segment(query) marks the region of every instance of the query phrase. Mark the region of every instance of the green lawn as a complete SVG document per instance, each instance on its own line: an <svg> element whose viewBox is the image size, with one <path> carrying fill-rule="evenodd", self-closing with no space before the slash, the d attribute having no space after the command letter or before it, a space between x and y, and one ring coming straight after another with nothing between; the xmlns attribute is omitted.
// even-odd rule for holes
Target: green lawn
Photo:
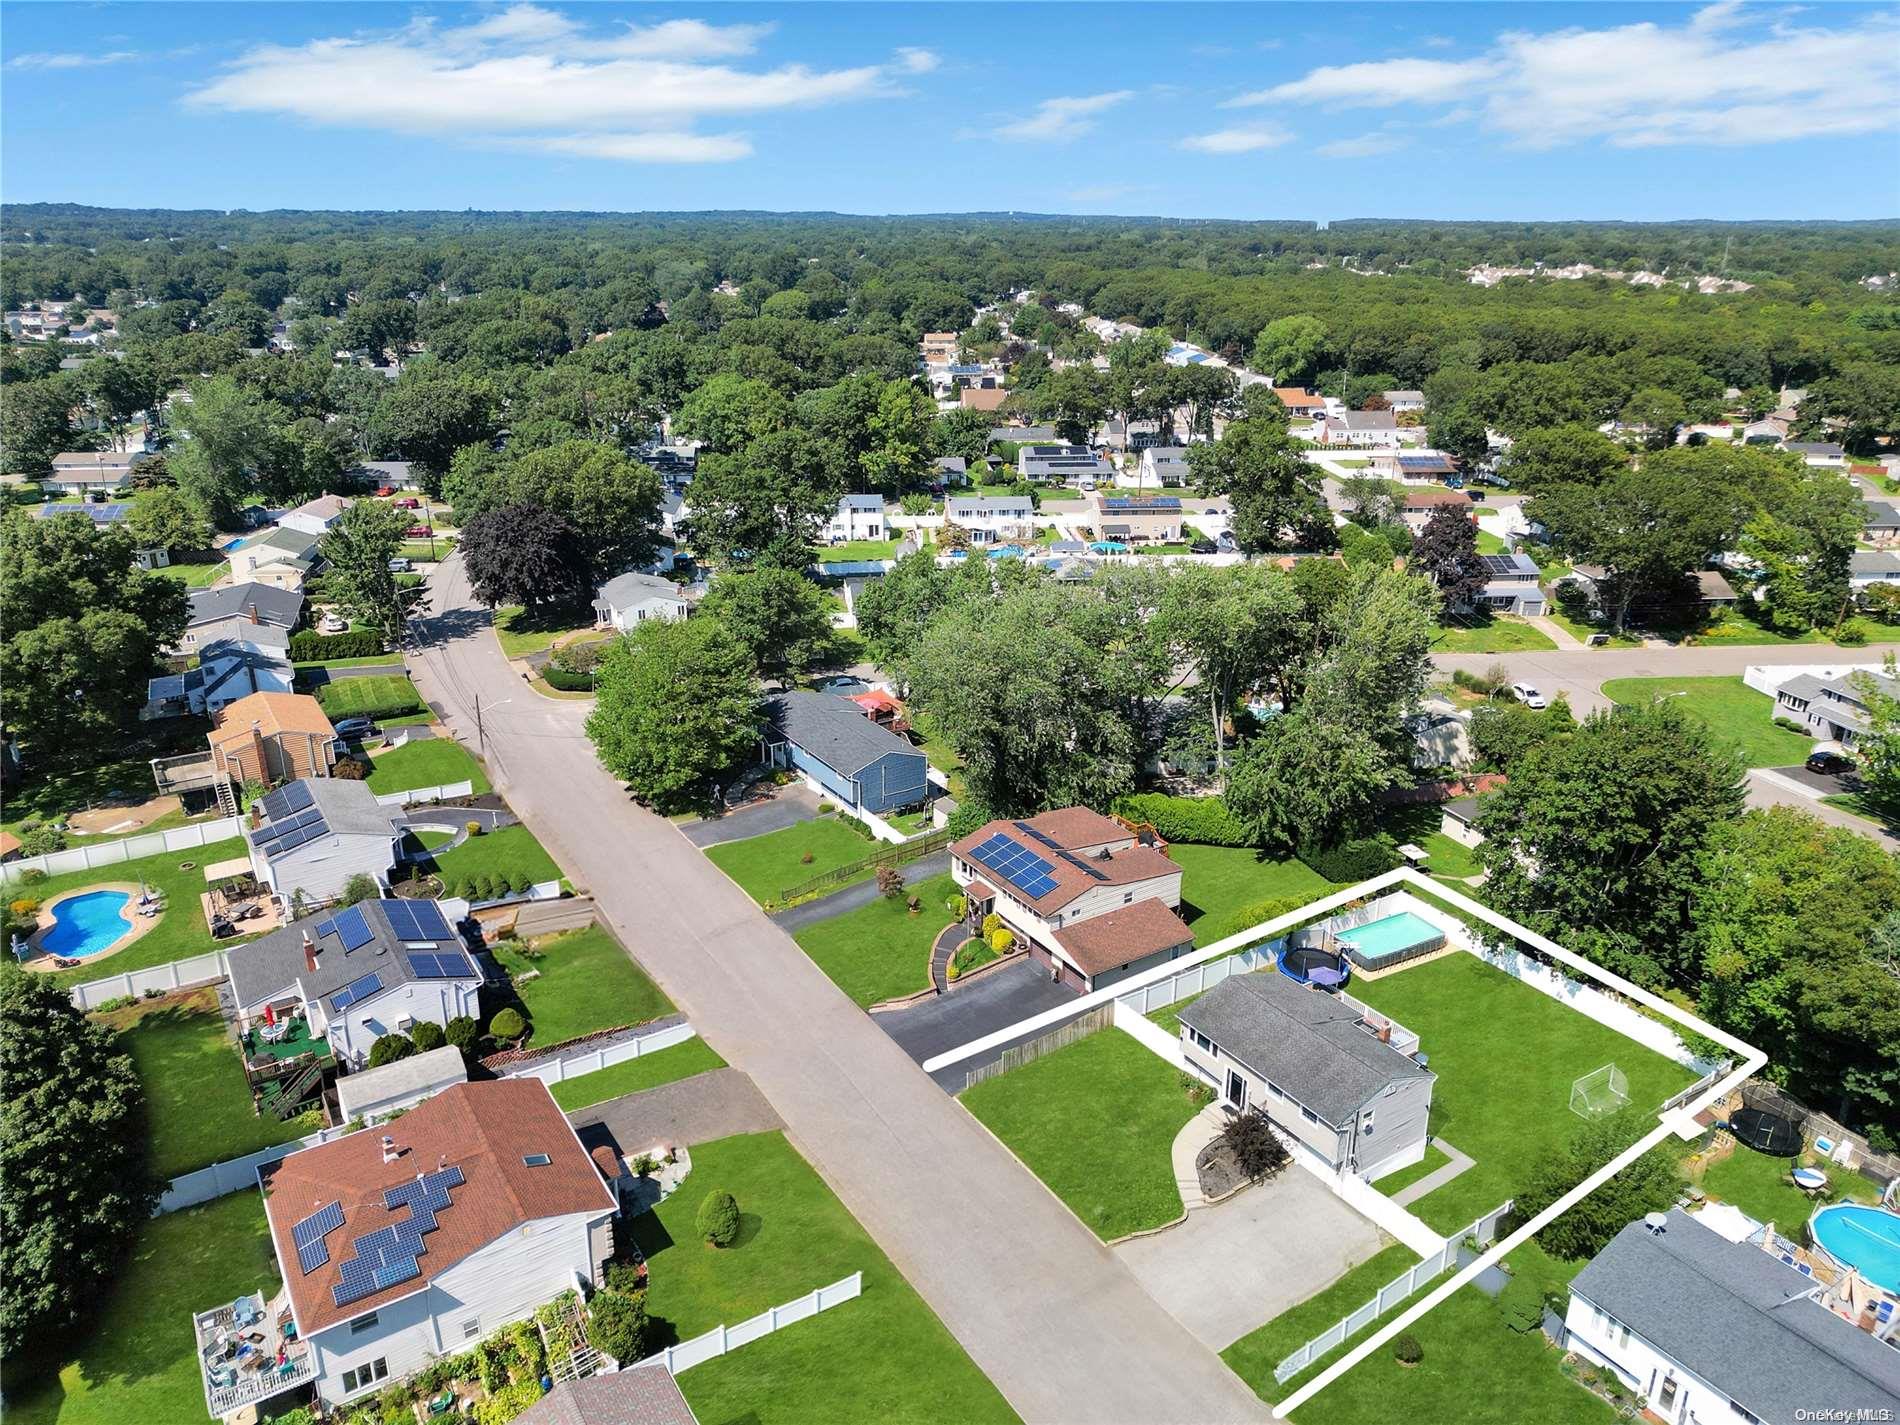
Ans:
<svg viewBox="0 0 1900 1425"><path fill-rule="evenodd" d="M1797 635L1782 634L1739 615L1730 615L1714 622L1706 628L1691 631L1698 644L1720 644L1750 646L1821 644L1830 642L1826 634L1816 630L1809 630Z"/></svg>
<svg viewBox="0 0 1900 1425"><path fill-rule="evenodd" d="M724 1060L701 1039L696 1038L599 1070L550 1085L552 1096L565 1113L726 1066Z"/></svg>
<svg viewBox="0 0 1900 1425"><path fill-rule="evenodd" d="M447 886L453 887L459 880L483 875L524 876L533 884L561 879L560 869L528 829L518 823L472 838L436 858L437 869Z"/></svg>
<svg viewBox="0 0 1900 1425"><path fill-rule="evenodd" d="M154 572L179 581L191 589L200 589L208 587L219 577L228 571L228 563L222 559L206 563L175 563Z"/></svg>
<svg viewBox="0 0 1900 1425"><path fill-rule="evenodd" d="M1467 627L1440 627L1431 649L1436 653L1504 653L1553 650L1556 645L1548 636L1525 620L1511 615L1498 615L1484 622Z"/></svg>
<svg viewBox="0 0 1900 1425"><path fill-rule="evenodd" d="M1448 1156L1434 1144L1428 1144L1425 1156L1420 1162L1410 1167L1396 1171L1380 1179L1372 1185L1382 1194L1390 1197L1417 1181L1423 1179L1450 1161Z"/></svg>
<svg viewBox="0 0 1900 1425"><path fill-rule="evenodd" d="M227 1037L214 990L203 990L177 1001L146 1001L100 1016L103 1022L121 1031L121 1043L132 1058L146 1093L148 1138L153 1172L165 1179L302 1136L319 1126L312 1114L285 1122L253 1112L252 1096L234 1043Z"/></svg>
<svg viewBox="0 0 1900 1425"><path fill-rule="evenodd" d="M379 795L424 787L449 785L468 780L473 782L473 795L483 795L491 789L484 772L473 756L454 740L444 737L423 739L382 753L373 758L368 783L371 790Z"/></svg>
<svg viewBox="0 0 1900 1425"><path fill-rule="evenodd" d="M1814 1198L1793 1185L1788 1175L1798 1160L1769 1156L1738 1145L1728 1157L1706 1167L1696 1181L1710 1196L1729 1203L1759 1221L1771 1222L1781 1234L1795 1241L1805 1240L1805 1227L1816 1206ZM1878 1189L1857 1174L1834 1164L1814 1162L1827 1173L1832 1187L1845 1199L1873 1202L1878 1201Z"/></svg>
<svg viewBox="0 0 1900 1425"><path fill-rule="evenodd" d="M885 560L894 558L898 540L887 539L883 540L858 540L832 545L812 545L812 557L814 562L840 562Z"/></svg>
<svg viewBox="0 0 1900 1425"><path fill-rule="evenodd" d="M543 610L532 616L519 606L504 606L495 610L494 626L504 654L510 658L522 658L531 653L546 650L564 634L592 629L594 625L591 610Z"/></svg>
<svg viewBox="0 0 1900 1425"><path fill-rule="evenodd" d="M521 942L499 941L493 948L498 963L517 981L513 989L531 1026L531 1042L542 1047L601 1030L642 1024L672 1012L674 1005L605 929L597 925L537 940L530 949ZM533 969L541 973L523 984L518 978Z"/></svg>
<svg viewBox="0 0 1900 1425"><path fill-rule="evenodd" d="M944 903L956 890L954 880L945 873L910 888L923 907L915 917L908 912L904 899L888 900L880 897L868 905L832 918L797 933L794 938L807 955L856 1003L867 1006L929 988L928 961L934 937L951 919Z"/></svg>
<svg viewBox="0 0 1900 1425"><path fill-rule="evenodd" d="M1487 1425L1611 1425L1618 1418L1611 1407L1565 1377L1559 1369L1561 1353L1536 1330L1520 1334L1506 1328L1495 1303L1473 1287L1460 1290L1417 1323L1412 1332L1424 1347L1422 1361L1410 1368L1399 1365L1388 1347L1371 1355L1308 1402L1293 1418L1304 1425L1385 1425L1392 1420Z"/></svg>
<svg viewBox="0 0 1900 1425"><path fill-rule="evenodd" d="M1436 1076L1430 1129L1475 1159L1473 1167L1410 1208L1437 1232L1453 1232L1514 1194L1544 1150L1567 1142L1582 1124L1567 1108L1575 1078L1612 1061L1627 1075L1632 1106L1649 1110L1693 1079L1691 1072L1470 955L1458 954L1416 965L1378 980L1356 979L1351 988L1356 996L1416 1032Z"/></svg>
<svg viewBox="0 0 1900 1425"><path fill-rule="evenodd" d="M57 876L30 887L8 887L8 896L26 895L44 902L67 892L107 883L143 883L163 894L167 907L149 932L110 956L86 960L74 969L51 972L57 981L70 984L87 981L209 952L220 944L210 936L200 898L206 889L203 868L216 862L247 855L241 836L199 847Z"/></svg>
<svg viewBox="0 0 1900 1425"><path fill-rule="evenodd" d="M710 1425L797 1425L821 1419L836 1425L913 1425L950 1420L976 1425L1015 1420L1007 1404L871 1238L779 1132L726 1138L693 1146L691 1172L681 1189L631 1227L652 1268L647 1304L656 1342L691 1339L722 1324L734 1325L857 1271L863 1272L863 1296L680 1374L679 1383L699 1419ZM716 1188L733 1193L743 1219L737 1244L721 1250L700 1243L693 1222L704 1195Z"/></svg>
<svg viewBox="0 0 1900 1425"><path fill-rule="evenodd" d="M1605 628L1571 618L1553 606L1547 616L1555 623L1587 645L1591 638L1609 631ZM1636 647L1642 644L1641 637L1631 632L1611 636L1607 647Z"/></svg>
<svg viewBox="0 0 1900 1425"><path fill-rule="evenodd" d="M1181 915L1196 932L1195 940L1198 947L1241 928L1226 924L1233 913L1264 899L1294 897L1311 900L1320 898L1335 888L1298 859L1262 860L1254 850L1181 843L1170 844L1167 854L1184 868Z"/></svg>
<svg viewBox="0 0 1900 1425"><path fill-rule="evenodd" d="M762 906L776 901L785 890L824 873L874 854L880 845L832 816L824 816L767 834L707 848L705 855Z"/></svg>
<svg viewBox="0 0 1900 1425"><path fill-rule="evenodd" d="M360 668L367 667L386 667L398 668L402 666L402 654L394 652L384 652L379 654L345 658L309 660L298 662L293 665L298 674L319 670Z"/></svg>
<svg viewBox="0 0 1900 1425"><path fill-rule="evenodd" d="M1396 1242L1351 1267L1332 1284L1239 1339L1220 1354L1227 1365L1264 1399L1272 1402L1287 1394L1291 1384L1282 1387L1274 1378L1274 1369L1282 1359L1372 1298L1376 1292L1420 1260L1418 1254Z"/></svg>
<svg viewBox="0 0 1900 1425"><path fill-rule="evenodd" d="M127 1262L89 1305L85 1327L74 1334L67 1350L45 1363L58 1374L30 1384L8 1383L8 1425L130 1425L135 1422L198 1422L206 1420L202 1378L199 1374L191 1316L256 1289L275 1289L281 1279L272 1251L260 1194L246 1190L195 1207L151 1219L142 1230Z"/></svg>
<svg viewBox="0 0 1900 1425"><path fill-rule="evenodd" d="M1740 677L1677 677L1612 679L1601 687L1604 695L1619 704L1638 704L1660 698L1679 704L1681 710L1705 722L1719 740L1736 746L1748 767L1772 767L1802 764L1813 745L1813 737L1775 726L1772 720L1776 705L1774 699L1748 688Z"/></svg>
<svg viewBox="0 0 1900 1425"><path fill-rule="evenodd" d="M1852 815L1864 818L1883 826L1888 825L1888 819L1869 802L1863 794L1850 793L1825 796L1820 800L1825 804L1835 807Z"/></svg>
<svg viewBox="0 0 1900 1425"><path fill-rule="evenodd" d="M1416 844L1428 853L1426 868L1430 873L1457 878L1475 876L1480 869L1473 850L1445 835L1438 829L1442 820L1440 808L1435 804L1394 810L1383 816L1380 829L1388 833L1400 844Z"/></svg>
<svg viewBox="0 0 1900 1425"><path fill-rule="evenodd" d="M320 686L316 693L320 705L333 722L352 716L368 716L383 720L422 711L426 705L406 675L372 675L334 679Z"/></svg>
<svg viewBox="0 0 1900 1425"><path fill-rule="evenodd" d="M1487 530L1480 529L1476 535L1476 547L1479 554L1501 555L1507 552L1507 545L1501 537Z"/></svg>
<svg viewBox="0 0 1900 1425"><path fill-rule="evenodd" d="M978 1083L960 1096L965 1105L1104 1241L1171 1223L1183 1212L1171 1162L1172 1141L1198 1110L1182 1087L1179 1073L1125 1032L1108 1028L1013 1071Z"/></svg>

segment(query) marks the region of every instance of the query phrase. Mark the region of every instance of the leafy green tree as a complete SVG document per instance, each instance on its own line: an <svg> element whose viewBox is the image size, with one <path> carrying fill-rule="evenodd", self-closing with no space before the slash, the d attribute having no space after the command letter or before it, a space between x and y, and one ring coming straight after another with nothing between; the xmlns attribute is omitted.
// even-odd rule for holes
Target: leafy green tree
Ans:
<svg viewBox="0 0 1900 1425"><path fill-rule="evenodd" d="M492 1017L489 1027L489 1036L501 1044L516 1045L528 1032L527 1021L519 1010L512 1007L504 1007Z"/></svg>
<svg viewBox="0 0 1900 1425"><path fill-rule="evenodd" d="M1900 667L1890 652L1883 661L1883 677L1877 679L1863 671L1850 675L1850 684L1865 708L1865 728L1855 741L1855 751L1859 758L1862 794L1873 808L1890 821L1900 822L1900 700L1890 690L1900 683Z"/></svg>
<svg viewBox="0 0 1900 1425"><path fill-rule="evenodd" d="M1516 487L1530 493L1555 485L1599 486L1629 465L1630 455L1609 438L1591 427L1575 425L1528 430L1519 436L1500 459L1499 470Z"/></svg>
<svg viewBox="0 0 1900 1425"><path fill-rule="evenodd" d="M1500 911L1641 984L1657 987L1692 981L1691 912L1702 860L1716 829L1740 814L1744 798L1742 770L1735 750L1712 739L1706 725L1667 701L1591 714L1569 737L1548 741L1521 759L1506 786L1487 795L1478 823L1486 838L1475 853L1488 874L1486 899Z"/></svg>
<svg viewBox="0 0 1900 1425"><path fill-rule="evenodd" d="M133 561L134 541L129 533L81 518L34 519L17 507L0 517L0 722L30 746L32 757L54 765L96 757L114 745L145 703L148 680L165 672L162 651L182 639L187 612L183 586L176 580L138 570Z"/></svg>
<svg viewBox="0 0 1900 1425"><path fill-rule="evenodd" d="M662 487L657 473L611 446L594 441L571 440L496 466L492 476L455 504L458 518L465 519L510 505L527 505L561 513L573 530L591 583L596 585L629 570L652 566L664 538L661 511ZM465 450L452 463L450 480L459 482L475 459Z"/></svg>
<svg viewBox="0 0 1900 1425"><path fill-rule="evenodd" d="M782 683L819 665L835 644L829 610L823 592L801 572L763 566L750 571L725 575L715 582L698 607L697 616L718 619L747 651L759 678Z"/></svg>
<svg viewBox="0 0 1900 1425"><path fill-rule="evenodd" d="M674 431L704 441L707 452L717 455L735 455L756 441L784 430L791 420L790 406L780 393L765 383L726 372L710 377L688 395L675 414L672 423Z"/></svg>
<svg viewBox="0 0 1900 1425"><path fill-rule="evenodd" d="M646 621L614 645L598 668L596 707L586 726L604 765L644 801L664 812L706 807L713 801L718 785L757 749L760 714L748 652L718 620L700 617L682 621Z"/></svg>
<svg viewBox="0 0 1900 1425"><path fill-rule="evenodd" d="M801 430L784 430L758 438L738 454L701 455L692 489L690 539L697 553L720 564L743 565L762 563L800 570L809 563L811 543L844 492L841 480L829 472L819 443Z"/></svg>
<svg viewBox="0 0 1900 1425"><path fill-rule="evenodd" d="M159 1185L148 1169L144 1095L137 1072L114 1032L79 1013L67 988L47 977L17 972L0 973L0 1076L8 1086L0 1099L0 1226L0 1353L11 1365L58 1360L58 1343L69 1339L116 1271L158 1201Z"/></svg>
<svg viewBox="0 0 1900 1425"><path fill-rule="evenodd" d="M1077 365L1054 371L1035 388L1027 403L1030 411L1037 419L1052 425L1062 440L1077 444L1085 444L1107 414L1109 397L1101 374L1091 366Z"/></svg>
<svg viewBox="0 0 1900 1425"><path fill-rule="evenodd" d="M174 487L160 486L142 492L133 497L124 524L138 548L162 548L175 557L182 553L208 549L213 541L211 527Z"/></svg>
<svg viewBox="0 0 1900 1425"><path fill-rule="evenodd" d="M1675 1148L1667 1141L1638 1158L1538 1233L1538 1243L1554 1256L1573 1261L1594 1257L1620 1230L1650 1214L1673 1208L1683 1188ZM1527 1219L1538 1214L1616 1156L1650 1126L1635 1109L1584 1123L1564 1148L1544 1155L1532 1166L1526 1186L1515 1196L1514 1218Z"/></svg>
<svg viewBox="0 0 1900 1425"><path fill-rule="evenodd" d="M382 396L368 425L367 440L379 457L409 460L436 483L448 470L456 451L466 446L491 441L497 430L493 399L484 381L464 375L405 375Z"/></svg>
<svg viewBox="0 0 1900 1425"><path fill-rule="evenodd" d="M285 411L227 376L217 376L191 383L191 401L174 409L172 421L186 437L169 452L168 467L178 488L201 517L222 528L233 527L238 512L256 487L259 470L275 458Z"/></svg>
<svg viewBox="0 0 1900 1425"><path fill-rule="evenodd" d="M1260 332L1252 347L1251 366L1256 370L1278 382L1301 382L1313 374L1326 347L1328 333L1324 323L1310 315L1294 315L1273 320Z"/></svg>
<svg viewBox="0 0 1900 1425"><path fill-rule="evenodd" d="M1566 735L1575 728L1575 719L1565 696L1558 694L1545 709L1533 709L1515 701L1489 701L1471 710L1469 734L1474 754L1480 766L1507 773L1530 753L1552 739Z"/></svg>
<svg viewBox="0 0 1900 1425"><path fill-rule="evenodd" d="M1240 548L1250 554L1292 549L1326 551L1337 543L1318 468L1305 460L1300 447L1280 428L1243 419L1228 426L1219 442L1194 444L1187 449L1189 462L1202 494L1228 494L1232 503L1231 527Z"/></svg>
<svg viewBox="0 0 1900 1425"><path fill-rule="evenodd" d="M420 592L404 589L389 565L402 546L406 517L392 506L369 498L353 501L320 541L319 548L328 565L325 580L330 599L352 619L377 627L389 647L400 648L407 620Z"/></svg>
<svg viewBox="0 0 1900 1425"><path fill-rule="evenodd" d="M1480 415L1463 405L1440 405L1434 401L1429 413L1429 435L1432 446L1468 466L1484 460L1489 455L1489 439L1486 422Z"/></svg>
<svg viewBox="0 0 1900 1425"><path fill-rule="evenodd" d="M1273 718L1237 753L1229 767L1223 797L1230 812L1250 827L1260 843L1283 847L1330 846L1352 836L1362 825L1378 794L1407 780L1404 771L1388 749L1371 735L1347 723L1320 718L1303 708Z"/></svg>
<svg viewBox="0 0 1900 1425"><path fill-rule="evenodd" d="M741 1220L738 1204L730 1192L723 1190L712 1190L703 1199L695 1218L696 1231L706 1244L716 1247L730 1246L737 1238Z"/></svg>
<svg viewBox="0 0 1900 1425"><path fill-rule="evenodd" d="M412 1039L402 1033L388 1033L378 1037L372 1045L369 1057L369 1068L376 1068L411 1057L417 1052L417 1047Z"/></svg>
<svg viewBox="0 0 1900 1425"><path fill-rule="evenodd" d="M1648 449L1654 451L1662 450L1673 444L1678 428L1687 422L1688 414L1683 400L1672 392L1655 388L1645 388L1635 392L1624 405L1619 417L1625 425L1643 427L1642 443Z"/></svg>
<svg viewBox="0 0 1900 1425"><path fill-rule="evenodd" d="M866 428L869 445L859 460L859 477L866 489L897 495L922 483L929 467L928 454L934 408L927 396L908 381L884 382Z"/></svg>
<svg viewBox="0 0 1900 1425"><path fill-rule="evenodd" d="M644 1292L627 1293L615 1290L602 1290L595 1293L587 1306L589 1342L599 1351L624 1366L643 1360L647 1353L648 1317Z"/></svg>
<svg viewBox="0 0 1900 1425"><path fill-rule="evenodd" d="M989 591L989 571L973 563L954 568L940 567L933 549L918 549L896 561L882 578L867 582L857 602L858 630L876 663L899 673L901 677L926 628L949 604Z"/></svg>
<svg viewBox="0 0 1900 1425"><path fill-rule="evenodd" d="M1851 603L1851 562L1862 528L1862 501L1851 482L1826 472L1786 471L1778 481L1765 475L1751 487L1763 506L1742 531L1738 549L1757 562L1761 570L1762 612L1770 626L1790 634L1841 623Z"/></svg>
<svg viewBox="0 0 1900 1425"><path fill-rule="evenodd" d="M460 548L473 591L490 609L503 605L520 605L531 610L545 607L582 608L590 601L595 588L584 552L584 542L574 523L564 515L536 504L518 503L475 516L464 526Z"/></svg>
<svg viewBox="0 0 1900 1425"><path fill-rule="evenodd" d="M1312 645L1313 622L1291 579L1258 563L1221 568L1194 564L1181 569L1160 591L1153 613L1154 628L1170 650L1172 667L1180 669L1180 681L1192 680L1206 699L1216 766L1224 764L1238 704L1247 692Z"/></svg>
<svg viewBox="0 0 1900 1425"><path fill-rule="evenodd" d="M1376 477L1353 473L1340 481L1340 492L1348 507L1348 517L1357 525L1370 530L1398 519L1398 503L1385 480Z"/></svg>
<svg viewBox="0 0 1900 1425"><path fill-rule="evenodd" d="M7 382L4 400L0 400L0 471L37 478L50 473L54 455L84 447L72 419L74 401L69 381L59 375L40 380Z"/></svg>
<svg viewBox="0 0 1900 1425"><path fill-rule="evenodd" d="M990 431L996 425L992 413L959 408L939 415L934 419L931 429L929 453L934 456L959 457L971 464L981 461L987 452Z"/></svg>
<svg viewBox="0 0 1900 1425"><path fill-rule="evenodd" d="M378 898L379 888L374 879L365 873L355 873L346 880L339 896L339 902L346 906L358 904L363 901Z"/></svg>

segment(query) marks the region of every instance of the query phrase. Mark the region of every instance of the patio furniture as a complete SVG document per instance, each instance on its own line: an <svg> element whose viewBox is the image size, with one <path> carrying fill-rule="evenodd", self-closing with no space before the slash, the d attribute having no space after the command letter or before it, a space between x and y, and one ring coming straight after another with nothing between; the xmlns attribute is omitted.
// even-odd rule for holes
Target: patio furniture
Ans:
<svg viewBox="0 0 1900 1425"><path fill-rule="evenodd" d="M430 1399L427 1403L427 1414L432 1417L447 1413L456 1404L456 1397L453 1390L445 1390L439 1395Z"/></svg>
<svg viewBox="0 0 1900 1425"><path fill-rule="evenodd" d="M1825 1172L1815 1168L1803 1166L1793 1169L1790 1175L1793 1185L1806 1192L1815 1192L1825 1189L1829 1183Z"/></svg>

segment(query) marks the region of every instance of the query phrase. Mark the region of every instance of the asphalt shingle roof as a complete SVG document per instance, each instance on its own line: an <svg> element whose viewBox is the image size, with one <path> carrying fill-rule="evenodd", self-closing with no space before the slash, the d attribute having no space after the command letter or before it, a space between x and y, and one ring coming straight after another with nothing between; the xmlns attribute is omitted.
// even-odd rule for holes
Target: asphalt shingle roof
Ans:
<svg viewBox="0 0 1900 1425"><path fill-rule="evenodd" d="M1360 1027L1361 1014L1334 996L1300 986L1273 970L1231 976L1180 1013L1179 1020L1212 1039L1221 1051L1268 1080L1337 1127L1351 1120L1360 1109L1392 1081L1433 1078L1425 1068Z"/></svg>
<svg viewBox="0 0 1900 1425"><path fill-rule="evenodd" d="M905 739L872 721L850 700L830 693L788 692L766 698L767 737L790 742L844 776L852 776L883 757L895 753L923 759L924 754Z"/></svg>
<svg viewBox="0 0 1900 1425"><path fill-rule="evenodd" d="M1664 1231L1653 1234L1642 1221L1627 1225L1573 1280L1572 1291L1764 1421L1792 1421L1819 1406L1872 1409L1900 1407L1900 1354L1804 1296L1817 1285L1756 1246L1733 1243L1678 1210L1669 1213Z"/></svg>
<svg viewBox="0 0 1900 1425"><path fill-rule="evenodd" d="M316 926L332 923L337 912L328 910L292 923L251 942L235 946L227 952L233 996L239 1007L247 1009L295 985L307 1002L344 988L371 972L382 980L384 990L417 978L401 946L422 942L405 940L393 931L380 899L357 903L372 937L369 942L349 951L334 932L318 936ZM432 942L445 950L467 950L451 923L451 939ZM303 942L307 932L317 950L317 969L310 970Z"/></svg>
<svg viewBox="0 0 1900 1425"><path fill-rule="evenodd" d="M561 1383L516 1418L516 1425L697 1425L697 1419L670 1372L662 1365L653 1365Z"/></svg>
<svg viewBox="0 0 1900 1425"><path fill-rule="evenodd" d="M260 622L287 628L293 627L300 617L305 600L302 593L284 590L263 583L247 582L195 591L188 596L188 627L245 613L254 607Z"/></svg>

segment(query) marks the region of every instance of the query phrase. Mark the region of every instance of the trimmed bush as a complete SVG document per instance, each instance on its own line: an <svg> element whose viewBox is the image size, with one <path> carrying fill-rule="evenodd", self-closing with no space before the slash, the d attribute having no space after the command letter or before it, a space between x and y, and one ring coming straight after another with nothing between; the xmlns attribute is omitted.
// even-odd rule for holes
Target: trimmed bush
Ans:
<svg viewBox="0 0 1900 1425"><path fill-rule="evenodd" d="M542 669L541 677L549 686L559 691L590 692L594 690L595 682L592 673L569 670L550 663Z"/></svg>
<svg viewBox="0 0 1900 1425"><path fill-rule="evenodd" d="M386 651L381 633L371 630L357 630L334 635L325 635L313 630L305 630L292 636L289 646L291 660L299 662L376 656Z"/></svg>
<svg viewBox="0 0 1900 1425"><path fill-rule="evenodd" d="M512 1044L520 1040L527 1032L526 1022L519 1011L510 1006L497 1012L490 1022L489 1029L490 1036L498 1041Z"/></svg>
<svg viewBox="0 0 1900 1425"><path fill-rule="evenodd" d="M967 900L962 894L956 894L947 898L946 909L955 920L961 921L967 913Z"/></svg>
<svg viewBox="0 0 1900 1425"><path fill-rule="evenodd" d="M1151 823L1164 840L1237 848L1258 846L1258 837L1228 810L1220 797L1179 797L1158 793L1142 793L1122 797L1113 804L1114 813L1138 824Z"/></svg>
<svg viewBox="0 0 1900 1425"><path fill-rule="evenodd" d="M989 934L988 941L991 948L1000 956L1008 953L1014 944L1014 935L1009 929L1000 927Z"/></svg>
<svg viewBox="0 0 1900 1425"><path fill-rule="evenodd" d="M999 914L993 911L984 916L980 926L985 939L991 935L1003 925Z"/></svg>
<svg viewBox="0 0 1900 1425"><path fill-rule="evenodd" d="M601 1290L588 1304L588 1339L595 1348L623 1365L637 1362L644 1357L648 1320L644 1293L625 1293L614 1290Z"/></svg>
<svg viewBox="0 0 1900 1425"><path fill-rule="evenodd" d="M372 770L370 765L351 756L343 756L337 761L331 772L332 777L339 780L363 781L367 779Z"/></svg>
<svg viewBox="0 0 1900 1425"><path fill-rule="evenodd" d="M1394 1357L1401 1365L1414 1366L1421 1362L1423 1357L1423 1348L1417 1337L1409 1333L1403 1333L1394 1341L1393 1350Z"/></svg>
<svg viewBox="0 0 1900 1425"><path fill-rule="evenodd" d="M417 1022L410 1036L417 1052L427 1052L444 1047L448 1041L443 1027L427 1020Z"/></svg>
<svg viewBox="0 0 1900 1425"><path fill-rule="evenodd" d="M444 1029L446 1041L462 1051L466 1055L472 1054L478 1046L480 1038L479 1026L476 1020L467 1016L459 1016L450 1020Z"/></svg>
<svg viewBox="0 0 1900 1425"><path fill-rule="evenodd" d="M953 840L962 839L994 819L988 809L977 805L960 805L947 819L946 829Z"/></svg>
<svg viewBox="0 0 1900 1425"><path fill-rule="evenodd" d="M1380 875L1395 868L1401 860L1390 837L1376 836L1348 840L1330 848L1300 848L1298 858L1324 879L1341 884L1350 884Z"/></svg>
<svg viewBox="0 0 1900 1425"><path fill-rule="evenodd" d="M696 1229L703 1240L714 1247L724 1248L737 1239L740 1222L740 1213L735 1197L725 1190L715 1190L707 1194L696 1214Z"/></svg>
<svg viewBox="0 0 1900 1425"><path fill-rule="evenodd" d="M408 1037L401 1034L385 1034L376 1039L369 1054L369 1067L374 1068L405 1059L417 1053L417 1045Z"/></svg>

